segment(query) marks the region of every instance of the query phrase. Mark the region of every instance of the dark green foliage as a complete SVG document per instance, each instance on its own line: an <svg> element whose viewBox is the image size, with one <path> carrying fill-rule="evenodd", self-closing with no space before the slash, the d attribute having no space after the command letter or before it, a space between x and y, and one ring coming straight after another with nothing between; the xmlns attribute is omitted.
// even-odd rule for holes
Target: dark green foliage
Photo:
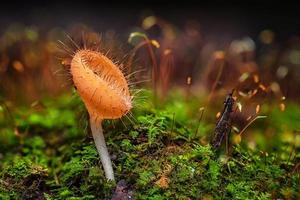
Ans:
<svg viewBox="0 0 300 200"><path fill-rule="evenodd" d="M43 192L46 186L45 182L48 177L48 170L46 165L49 158L43 153L43 149L45 146L43 139L37 136L32 138L28 138L20 154L12 155L10 152L6 155L4 164L1 167L1 182L0 189L2 198L25 199L38 199L43 197Z"/></svg>
<svg viewBox="0 0 300 200"><path fill-rule="evenodd" d="M195 134L198 120L198 113L192 113L194 102L186 102L179 98L172 97L165 107L154 109L150 103L144 105L142 109L134 110L135 124L125 120L126 128L119 120L112 124L108 121L104 123L105 136L112 159L117 180L123 179L134 189L136 199L150 199L155 200L174 199L299 199L300 181L299 173L294 168L294 164L300 159L300 155L296 153L289 157L292 148L296 150L299 146L289 142L279 143L284 146L271 153L263 152L258 149L251 150L244 143L232 147L231 153L227 157L221 152L214 152L210 145L199 143L214 127L206 122L201 122L198 134ZM54 102L46 102L43 109L38 111L24 110L15 113L16 124L19 135L14 134L14 127L1 128L1 137L8 136L6 140L1 141L0 178L0 199L109 199L114 190L116 183L106 181L93 140L88 131L87 120L82 113L77 112L77 107L82 105L75 99L71 101L65 97ZM282 126L276 125L276 131L282 131ZM176 106L172 106L172 98L179 109L177 114ZM281 118L273 117L278 122Z"/></svg>

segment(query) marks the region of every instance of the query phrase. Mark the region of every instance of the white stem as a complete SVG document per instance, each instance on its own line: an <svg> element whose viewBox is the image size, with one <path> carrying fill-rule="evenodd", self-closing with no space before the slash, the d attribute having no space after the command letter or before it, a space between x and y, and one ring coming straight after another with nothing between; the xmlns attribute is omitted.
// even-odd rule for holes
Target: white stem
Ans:
<svg viewBox="0 0 300 200"><path fill-rule="evenodd" d="M90 122L92 133L95 143L96 147L100 156L101 161L104 169L105 175L108 180L114 180L114 174L111 161L107 148L105 141L104 134L103 136L103 131L101 122L94 120L91 117Z"/></svg>

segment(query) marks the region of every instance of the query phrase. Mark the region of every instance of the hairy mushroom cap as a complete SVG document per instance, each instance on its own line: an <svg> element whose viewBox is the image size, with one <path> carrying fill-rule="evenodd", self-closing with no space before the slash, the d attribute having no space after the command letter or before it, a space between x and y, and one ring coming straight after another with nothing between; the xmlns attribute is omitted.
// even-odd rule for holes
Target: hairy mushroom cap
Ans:
<svg viewBox="0 0 300 200"><path fill-rule="evenodd" d="M91 118L97 121L100 121L104 119L114 119L119 118L126 114L132 107L130 94L127 81L119 68L108 58L104 55L98 52L89 50L78 50L75 54L71 62L70 70L74 84L78 92L86 106Z"/></svg>

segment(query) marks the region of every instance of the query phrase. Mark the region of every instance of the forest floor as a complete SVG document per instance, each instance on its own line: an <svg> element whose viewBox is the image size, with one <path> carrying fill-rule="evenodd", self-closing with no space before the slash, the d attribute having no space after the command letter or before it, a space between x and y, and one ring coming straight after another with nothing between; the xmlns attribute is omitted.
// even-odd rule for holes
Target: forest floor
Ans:
<svg viewBox="0 0 300 200"><path fill-rule="evenodd" d="M300 107L292 102L286 103L286 110L282 112L278 109L271 108L272 104L262 106L261 110L267 118L255 121L240 138L232 131L228 153L224 145L218 150L214 150L209 143L209 139L213 133L216 121L215 114L223 109L223 98L216 101L204 113L201 120L199 110L201 103L197 97L187 97L178 91L172 92L162 105L154 106L150 92L144 91L142 100L137 100L137 105L133 111L133 117L129 119L125 117L121 120L105 121L104 126L104 131L116 178L116 182L107 182L104 176L99 156L95 147L88 123L88 117L83 105L76 95L67 95L34 103L31 107L23 107L1 106L0 117L0 199L102 199L109 199L116 194L116 186L137 199L150 199L154 200L173 199L300 199L300 193L300 150L299 121Z"/></svg>

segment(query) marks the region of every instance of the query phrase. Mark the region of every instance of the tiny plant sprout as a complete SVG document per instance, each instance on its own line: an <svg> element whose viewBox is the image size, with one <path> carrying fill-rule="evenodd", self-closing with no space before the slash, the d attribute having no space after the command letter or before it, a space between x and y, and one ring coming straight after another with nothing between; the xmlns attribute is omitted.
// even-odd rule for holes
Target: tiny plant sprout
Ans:
<svg viewBox="0 0 300 200"><path fill-rule="evenodd" d="M132 103L127 81L119 68L107 57L100 52L84 49L77 51L74 55L71 62L70 73L71 73L74 85L79 95L83 101L86 107L90 117L90 124L92 133L96 147L100 155L101 161L104 169L105 175L108 180L114 180L114 175L111 161L104 138L102 127L102 121L105 119L115 119L120 118L128 112L132 107Z"/></svg>

